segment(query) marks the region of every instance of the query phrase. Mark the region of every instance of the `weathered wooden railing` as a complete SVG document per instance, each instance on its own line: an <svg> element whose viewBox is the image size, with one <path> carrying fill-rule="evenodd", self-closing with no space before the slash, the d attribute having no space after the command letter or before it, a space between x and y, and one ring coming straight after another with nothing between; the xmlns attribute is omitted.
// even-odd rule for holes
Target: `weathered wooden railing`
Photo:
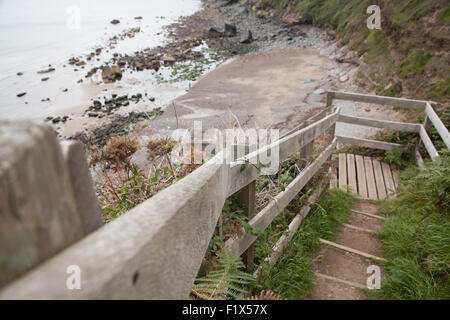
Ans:
<svg viewBox="0 0 450 320"><path fill-rule="evenodd" d="M439 134L446 146L450 149L450 135L448 130L437 115L432 106L437 104L435 102L387 97L374 96L370 95L352 93L338 92L328 92L328 97L327 101L331 105L333 100L343 100L388 105L396 107L423 110L426 116L423 124L406 123L357 117L344 115L340 115L338 121L347 123L400 131L414 132L419 134L421 143L423 143L431 159L434 161L439 155L427 132L432 124ZM398 144L351 137L338 136L337 138L339 143L351 144L375 149L390 150L402 146ZM419 168L423 169L423 159L417 146L415 154Z"/></svg>
<svg viewBox="0 0 450 320"><path fill-rule="evenodd" d="M90 178L81 147L77 142L61 147L50 127L26 123L0 123L0 215L0 298L63 299L183 299L187 298L217 224L224 202L229 195L238 194L250 219L249 226L263 232L298 193L323 166L338 142L347 143L389 150L399 145L364 139L334 136L334 128L337 121L419 133L432 159L437 155L423 125L369 119L340 115L339 108L332 106L333 99L342 99L424 109L428 119L437 129L448 147L449 134L428 102L335 92L329 92L325 110L272 144L249 154L229 164L224 163L222 152L186 177L105 226L99 228L100 214L95 199ZM255 181L262 174L256 165L246 165L265 152L278 148L280 162L299 150L308 163L298 176L259 213L255 213ZM305 206L296 216L274 247L272 255L265 260L273 265L310 209L310 205L318 198L325 185L323 182L308 198ZM244 254L247 265L252 266L252 245L257 237L251 234L227 239L226 245L239 255ZM68 266L77 266L81 272L81 287L76 289L67 288ZM313 140L327 133L331 135L331 141L322 152L313 159ZM258 267L256 275L263 270Z"/></svg>

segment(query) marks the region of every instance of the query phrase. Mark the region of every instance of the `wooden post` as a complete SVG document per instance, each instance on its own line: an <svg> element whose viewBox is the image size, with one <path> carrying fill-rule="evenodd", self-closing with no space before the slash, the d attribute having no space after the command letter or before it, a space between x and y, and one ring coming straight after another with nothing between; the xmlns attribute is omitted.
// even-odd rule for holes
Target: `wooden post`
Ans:
<svg viewBox="0 0 450 320"><path fill-rule="evenodd" d="M326 108L327 112L330 112L332 108L332 104L334 96L334 92L328 92L327 95L327 101ZM332 142L335 136L335 130L336 124L333 124L330 128L328 133L330 134L330 144Z"/></svg>
<svg viewBox="0 0 450 320"><path fill-rule="evenodd" d="M238 201L243 205L244 209L244 213L250 220L255 216L256 212L256 198L255 200L256 192L255 188L256 186L256 181L254 181L242 189L238 193ZM254 269L254 245L252 244L243 255L244 263L248 269Z"/></svg>
<svg viewBox="0 0 450 320"><path fill-rule="evenodd" d="M301 158L306 160L308 165L312 160L313 152L313 145L314 141L311 141L311 142L307 144L303 147L300 150L300 154ZM312 124L312 122L311 120L307 120L306 122L306 126L308 126Z"/></svg>

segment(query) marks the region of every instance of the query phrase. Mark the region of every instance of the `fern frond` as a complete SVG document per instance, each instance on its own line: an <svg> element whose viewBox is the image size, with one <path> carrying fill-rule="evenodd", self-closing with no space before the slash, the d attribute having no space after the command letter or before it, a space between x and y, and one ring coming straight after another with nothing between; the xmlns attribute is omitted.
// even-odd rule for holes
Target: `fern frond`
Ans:
<svg viewBox="0 0 450 320"><path fill-rule="evenodd" d="M244 265L240 257L234 254L229 249L224 249L220 254L217 261L217 270L210 271L204 278L198 278L192 288L192 293L200 299L209 300L241 299L248 291L243 287L256 280L249 274L243 271Z"/></svg>

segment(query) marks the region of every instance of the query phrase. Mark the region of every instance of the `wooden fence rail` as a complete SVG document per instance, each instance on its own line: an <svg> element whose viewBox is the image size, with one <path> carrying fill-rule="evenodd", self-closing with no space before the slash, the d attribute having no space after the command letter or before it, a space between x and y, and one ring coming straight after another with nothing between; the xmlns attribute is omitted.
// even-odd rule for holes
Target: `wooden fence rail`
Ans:
<svg viewBox="0 0 450 320"><path fill-rule="evenodd" d="M448 131L435 113L431 102L329 91L325 110L268 146L248 154L227 165L223 160L227 158L222 151L189 175L105 226L99 228L100 215L87 166L81 147L76 144L59 144L50 127L25 122L21 123L0 122L0 210L0 299L187 299L227 197L237 193L241 202L245 204L250 227L263 232L330 158L338 142L388 150L402 146L398 144L351 137L335 136L334 129L336 122L341 122L418 133L433 160L438 154L422 124L411 124L341 115L338 107L332 106L333 100L339 99L382 104L425 110L429 123L434 125L447 146L449 142ZM307 159L308 164L291 183L259 212L255 215L255 180L263 174L256 164L266 151L279 152L279 163L300 150L301 157ZM273 249L273 254L265 260L273 265L321 192L321 188L315 190ZM257 237L251 233L227 239L226 245L238 255L247 254L246 262L250 267L253 260L251 249ZM69 266L77 266L81 271L81 288L72 290L67 287ZM331 140L317 157L313 157L313 141L324 134L331 134ZM259 267L255 276L263 271Z"/></svg>

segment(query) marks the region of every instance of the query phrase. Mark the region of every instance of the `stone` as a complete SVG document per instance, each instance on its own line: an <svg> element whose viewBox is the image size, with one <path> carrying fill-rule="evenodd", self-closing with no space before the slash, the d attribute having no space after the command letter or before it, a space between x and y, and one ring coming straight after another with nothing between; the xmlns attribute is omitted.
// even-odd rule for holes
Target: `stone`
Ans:
<svg viewBox="0 0 450 320"><path fill-rule="evenodd" d="M208 32L208 38L216 38L223 37L224 34L216 29L212 27L211 27Z"/></svg>
<svg viewBox="0 0 450 320"><path fill-rule="evenodd" d="M26 95L27 93L26 92L22 92L22 93L17 94L17 97L22 97Z"/></svg>
<svg viewBox="0 0 450 320"><path fill-rule="evenodd" d="M116 19L113 19L110 23L115 25L120 23L120 20Z"/></svg>
<svg viewBox="0 0 450 320"><path fill-rule="evenodd" d="M237 29L235 25L227 24L225 24L225 28L224 35L227 37L232 37L236 36L237 32Z"/></svg>
<svg viewBox="0 0 450 320"><path fill-rule="evenodd" d="M110 67L103 67L102 70L102 78L105 83L109 83L114 82L117 80L121 80L122 76L122 72L119 66L114 66Z"/></svg>
<svg viewBox="0 0 450 320"><path fill-rule="evenodd" d="M253 40L252 32L249 29L247 33L245 36L241 38L240 42L246 44L251 43Z"/></svg>
<svg viewBox="0 0 450 320"><path fill-rule="evenodd" d="M46 78L43 78L40 80L44 82L50 79L49 77L44 77Z"/></svg>
<svg viewBox="0 0 450 320"><path fill-rule="evenodd" d="M165 64L168 64L176 62L176 59L172 56L167 56L169 57L165 57L163 61L164 61Z"/></svg>
<svg viewBox="0 0 450 320"><path fill-rule="evenodd" d="M339 79L340 82L344 82L348 81L349 77L346 73L345 75L341 76Z"/></svg>
<svg viewBox="0 0 450 320"><path fill-rule="evenodd" d="M317 88L314 92L314 94L321 95L325 93L326 91L324 89L320 88L318 90Z"/></svg>

